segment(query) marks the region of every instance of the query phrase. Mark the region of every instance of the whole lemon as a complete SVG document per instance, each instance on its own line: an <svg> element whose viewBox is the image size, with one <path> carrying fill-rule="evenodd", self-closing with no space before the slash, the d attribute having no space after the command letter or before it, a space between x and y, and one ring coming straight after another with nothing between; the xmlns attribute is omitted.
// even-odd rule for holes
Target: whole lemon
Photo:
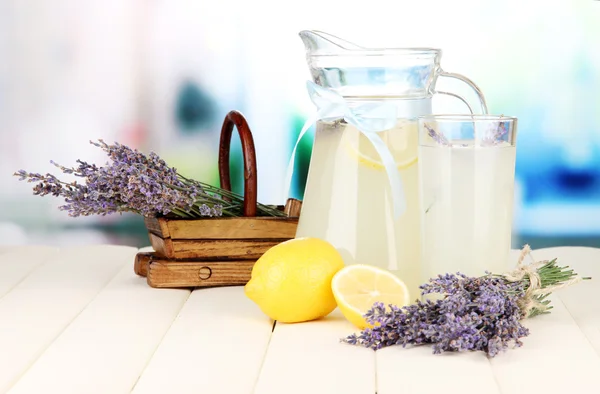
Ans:
<svg viewBox="0 0 600 394"><path fill-rule="evenodd" d="M286 323L292 323L313 320L326 316L334 310L337 305L331 287L331 281L335 273L344 267L343 259L337 250L328 242L317 238L306 237L288 240L274 246L265 252L257 261L253 267L251 278L244 287L245 294L258 305L263 312L274 320Z"/></svg>

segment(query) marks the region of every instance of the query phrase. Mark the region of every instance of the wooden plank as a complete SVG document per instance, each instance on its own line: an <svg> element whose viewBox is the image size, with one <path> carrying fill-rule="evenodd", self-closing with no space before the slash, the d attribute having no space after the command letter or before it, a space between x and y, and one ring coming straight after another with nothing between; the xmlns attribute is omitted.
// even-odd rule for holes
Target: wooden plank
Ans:
<svg viewBox="0 0 600 394"><path fill-rule="evenodd" d="M16 248L15 246L3 245L4 246L0 246L0 255L3 254L7 253L11 251Z"/></svg>
<svg viewBox="0 0 600 394"><path fill-rule="evenodd" d="M147 280L149 285L153 287L203 287L233 285L245 285L250 279L251 273L255 262L252 260L230 261L224 262L184 262L168 260L154 260L154 258L148 266L147 275Z"/></svg>
<svg viewBox="0 0 600 394"><path fill-rule="evenodd" d="M558 247L545 249L533 252L536 259L551 259L556 257L561 266L569 266L583 276L592 277L592 280L586 281L573 286L556 292L557 298L561 300L571 316L592 345L598 355L600 354L600 249L587 247Z"/></svg>
<svg viewBox="0 0 600 394"><path fill-rule="evenodd" d="M173 239L240 239L246 238L255 239L289 239L295 236L298 220L298 218L263 217L259 218L239 218L213 218L198 220L171 220L167 221L170 237Z"/></svg>
<svg viewBox="0 0 600 394"><path fill-rule="evenodd" d="M334 393L355 394L376 393L375 373L375 354L372 350L340 343L340 339L354 332L353 326L344 319L337 309L324 319L304 323L290 324L277 323L272 337L254 393L259 394L306 394L329 394Z"/></svg>
<svg viewBox="0 0 600 394"><path fill-rule="evenodd" d="M144 217L144 223L149 232L157 235L163 238L171 238L167 224L166 220L159 220L156 218L148 218Z"/></svg>
<svg viewBox="0 0 600 394"><path fill-rule="evenodd" d="M174 258L174 253L172 241L170 238L163 239L153 233L149 233L149 238L151 242L152 247L156 252L158 254L167 257Z"/></svg>
<svg viewBox="0 0 600 394"><path fill-rule="evenodd" d="M167 331L190 294L189 290L158 290L148 287L144 280L132 273L129 266L124 266L119 273L98 295L48 348L17 383L13 387L9 393L84 393L88 394L119 393L129 393Z"/></svg>
<svg viewBox="0 0 600 394"><path fill-rule="evenodd" d="M199 258L216 260L217 259L258 259L270 248L286 240L286 239L255 240L251 239L242 240L238 239L224 240L172 240L174 255L166 257L185 259L195 259Z"/></svg>
<svg viewBox="0 0 600 394"><path fill-rule="evenodd" d="M134 388L133 393L188 393L238 394L251 393L272 331L272 321L262 313L258 307L244 295L242 286L194 290L186 303Z"/></svg>
<svg viewBox="0 0 600 394"><path fill-rule="evenodd" d="M148 246L139 249L134 261L134 272L138 275L143 277L147 277L147 271L150 261L150 257L155 251L152 246Z"/></svg>
<svg viewBox="0 0 600 394"><path fill-rule="evenodd" d="M0 299L16 286L34 270L58 252L58 248L38 246L7 248L5 253L0 254Z"/></svg>
<svg viewBox="0 0 600 394"><path fill-rule="evenodd" d="M41 245L2 245L4 246L0 246L0 256L5 254L12 253L22 252L26 252L29 250L41 249L39 250L52 248L51 246Z"/></svg>
<svg viewBox="0 0 600 394"><path fill-rule="evenodd" d="M0 382L0 392L7 390L27 369L65 328L118 272L125 265L131 264L138 249L124 246L86 246L62 249L45 263L29 275L0 300Z"/></svg>
<svg viewBox="0 0 600 394"><path fill-rule="evenodd" d="M134 273L139 276L146 278L149 265L153 255L153 252L140 252L136 254L134 264Z"/></svg>
<svg viewBox="0 0 600 394"><path fill-rule="evenodd" d="M600 393L600 381L598 372L600 371L600 358L560 300L556 297L551 297L554 307L551 314L536 317L525 321L524 325L530 329L530 336L523 339L524 347L501 354L490 361L502 393Z"/></svg>
<svg viewBox="0 0 600 394"><path fill-rule="evenodd" d="M437 393L494 394L500 394L492 369L485 355L481 353L469 353L433 355L431 346L411 347L403 348L399 346L381 349L376 352L377 378L377 394L394 394L399 393L422 394Z"/></svg>
<svg viewBox="0 0 600 394"><path fill-rule="evenodd" d="M287 216L292 217L299 217L301 212L302 205L302 201L297 199L289 198L287 201L285 206L283 210L286 214Z"/></svg>
<svg viewBox="0 0 600 394"><path fill-rule="evenodd" d="M152 245L157 254L170 259L214 260L257 259L261 257L267 250L287 239L194 239L163 239L153 234L149 234Z"/></svg>
<svg viewBox="0 0 600 394"><path fill-rule="evenodd" d="M272 247L288 239L169 239L171 238L163 239L153 234L149 234L150 240L156 253L169 259L215 260L257 259Z"/></svg>

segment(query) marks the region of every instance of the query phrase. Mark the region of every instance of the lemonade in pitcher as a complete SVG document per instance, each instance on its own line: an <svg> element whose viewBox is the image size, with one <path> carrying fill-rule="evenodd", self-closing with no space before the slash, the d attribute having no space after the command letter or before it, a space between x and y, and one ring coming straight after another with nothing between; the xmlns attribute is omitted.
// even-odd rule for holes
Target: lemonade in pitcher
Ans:
<svg viewBox="0 0 600 394"><path fill-rule="evenodd" d="M380 136L386 144L393 155L403 183L407 210L397 221L393 217L390 188L385 169L370 141L353 126L340 121L319 122L315 134L315 141L311 159L311 169L309 179L311 189L303 201L303 209L312 213L300 219L296 236L311 236L326 239L335 245L347 264L368 264L387 269L396 266L394 272L408 285L411 296L417 292L419 284L420 239L417 156L418 144L417 122L410 120L399 120L395 128L381 132ZM411 262L404 265L398 262Z"/></svg>

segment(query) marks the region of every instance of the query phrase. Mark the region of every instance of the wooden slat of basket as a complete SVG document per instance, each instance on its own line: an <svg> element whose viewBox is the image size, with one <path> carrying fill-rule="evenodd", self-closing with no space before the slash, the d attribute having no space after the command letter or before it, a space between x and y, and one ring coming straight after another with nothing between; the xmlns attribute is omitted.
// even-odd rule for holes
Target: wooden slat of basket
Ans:
<svg viewBox="0 0 600 394"><path fill-rule="evenodd" d="M157 218L146 218L145 223L150 232L162 238L183 239L283 239L294 238L299 219L286 217L234 217L232 218L211 218L191 220Z"/></svg>
<svg viewBox="0 0 600 394"><path fill-rule="evenodd" d="M291 198L289 198L286 203L284 207L284 211L288 216L289 217L299 217L301 212L302 205L302 201L297 199Z"/></svg>
<svg viewBox="0 0 600 394"><path fill-rule="evenodd" d="M176 255L182 258L192 258L199 255L209 258L246 259L257 259L263 255L268 249L284 241L279 239L265 240L259 240L246 239L242 240L173 240L173 248Z"/></svg>
<svg viewBox="0 0 600 394"><path fill-rule="evenodd" d="M246 260L222 262L216 262L178 261L166 260L154 257L148 266L147 271L147 282L151 287L160 288L179 288L202 287L224 286L233 285L245 285L250 279L255 260Z"/></svg>
<svg viewBox="0 0 600 394"><path fill-rule="evenodd" d="M169 230L167 225L167 221L162 219L145 217L144 219L144 223L149 232L158 236L162 238L170 238Z"/></svg>
<svg viewBox="0 0 600 394"><path fill-rule="evenodd" d="M154 233L150 232L149 237L151 245L158 255L164 256L172 259L175 258L175 252L174 252L172 239L168 238L162 238Z"/></svg>
<svg viewBox="0 0 600 394"><path fill-rule="evenodd" d="M270 248L287 239L224 239L220 240L210 239L163 239L151 233L149 235L152 246L158 255L171 259L217 260L257 259Z"/></svg>

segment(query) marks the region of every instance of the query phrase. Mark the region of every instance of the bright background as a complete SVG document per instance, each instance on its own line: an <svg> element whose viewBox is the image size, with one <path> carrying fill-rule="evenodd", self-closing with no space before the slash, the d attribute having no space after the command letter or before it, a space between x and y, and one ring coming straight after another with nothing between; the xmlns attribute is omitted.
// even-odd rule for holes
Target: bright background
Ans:
<svg viewBox="0 0 600 394"><path fill-rule="evenodd" d="M92 139L120 142L147 152L153 150L187 175L218 185L217 150L221 122L228 111L236 108L247 117L254 135L258 158L259 202L281 204L284 171L296 136L313 107L306 94L304 82L310 77L298 31L306 29L323 30L364 46L389 47L426 46L443 48L442 68L466 75L482 88L492 112L519 117L516 208L514 230L514 247L529 242L534 248L555 245L600 245L600 1L590 0L442 0L353 2L337 0L305 0L300 2L225 0L214 1L182 0L0 0L0 244L112 242L140 246L148 244L141 218L131 215L73 219L55 208L63 201L31 195L32 184L20 182L11 174L20 168L35 172L56 172L49 159L70 165L77 159L103 164L107 157L87 142ZM311 147L311 137L303 143L293 196L301 198ZM234 136L234 189L241 192L239 142Z"/></svg>

